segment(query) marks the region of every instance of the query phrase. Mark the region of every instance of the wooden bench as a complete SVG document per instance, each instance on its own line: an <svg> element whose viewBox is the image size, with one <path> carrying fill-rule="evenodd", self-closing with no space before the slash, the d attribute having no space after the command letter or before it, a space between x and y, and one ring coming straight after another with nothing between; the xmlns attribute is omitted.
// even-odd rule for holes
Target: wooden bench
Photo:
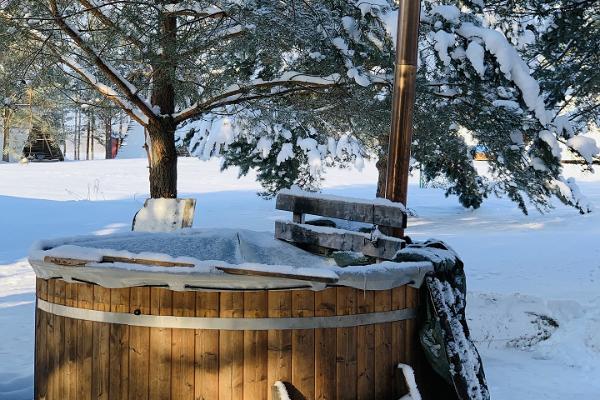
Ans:
<svg viewBox="0 0 600 400"><path fill-rule="evenodd" d="M402 204L380 199L368 200L330 196L284 190L279 193L276 200L276 209L293 212L293 221L275 221L275 238L304 246L311 246L336 251L358 252L371 257L391 261L397 252L406 246L405 240L382 234L379 228L391 229L396 228L402 229L406 227L407 219L406 210ZM369 224L372 228L370 232L363 232L324 226L315 226L314 222L306 221L307 214L323 217L359 222Z"/></svg>

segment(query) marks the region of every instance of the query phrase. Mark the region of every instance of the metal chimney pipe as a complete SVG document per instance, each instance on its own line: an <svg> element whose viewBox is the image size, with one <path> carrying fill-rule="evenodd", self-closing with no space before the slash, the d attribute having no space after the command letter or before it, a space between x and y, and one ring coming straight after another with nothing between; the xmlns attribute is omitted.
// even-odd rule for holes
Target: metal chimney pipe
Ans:
<svg viewBox="0 0 600 400"><path fill-rule="evenodd" d="M396 59L392 106L392 121L389 139L385 198L395 202L401 202L406 206L410 155L413 127L413 115L415 99L418 41L418 34L420 18L420 0L398 0L398 20L396 44ZM393 236L403 236L403 230L396 230Z"/></svg>

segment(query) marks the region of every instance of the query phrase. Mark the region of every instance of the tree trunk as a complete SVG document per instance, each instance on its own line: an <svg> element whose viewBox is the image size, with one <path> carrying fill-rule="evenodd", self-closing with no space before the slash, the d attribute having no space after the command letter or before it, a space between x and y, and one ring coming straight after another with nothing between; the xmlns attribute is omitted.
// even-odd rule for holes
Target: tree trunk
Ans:
<svg viewBox="0 0 600 400"><path fill-rule="evenodd" d="M93 160L94 158L94 148L95 128L95 116L93 112L91 114L91 122L90 133L91 131L90 140L90 159Z"/></svg>
<svg viewBox="0 0 600 400"><path fill-rule="evenodd" d="M150 194L152 198L177 198L177 157L174 134L176 127L171 118L163 118L160 123L151 123L148 127L151 145L150 184Z"/></svg>
<svg viewBox="0 0 600 400"><path fill-rule="evenodd" d="M378 141L381 147L379 154L379 158L376 164L376 167L378 171L378 178L377 185L376 196L381 198L385 198L386 187L387 177L387 151L389 138L389 134L383 134L378 137Z"/></svg>
<svg viewBox="0 0 600 400"><path fill-rule="evenodd" d="M80 155L81 133L81 112L78 108L77 113L77 123L75 139L75 146L74 150L75 154L75 160L79 160L80 159Z"/></svg>
<svg viewBox="0 0 600 400"><path fill-rule="evenodd" d="M387 159L385 155L381 154L376 164L378 172L378 176L376 196L381 198L385 198L386 185L387 175Z"/></svg>
<svg viewBox="0 0 600 400"><path fill-rule="evenodd" d="M91 129L91 125L90 116L88 112L87 117L87 131L86 150L86 160L89 160L90 158L90 141Z"/></svg>
<svg viewBox="0 0 600 400"><path fill-rule="evenodd" d="M112 117L109 112L109 114L106 118L105 123L105 158L107 159L111 159L113 158L112 153Z"/></svg>
<svg viewBox="0 0 600 400"><path fill-rule="evenodd" d="M8 107L4 107L3 126L3 138L2 157L2 161L9 162L9 157L10 149L9 145L10 139L10 111Z"/></svg>
<svg viewBox="0 0 600 400"><path fill-rule="evenodd" d="M177 38L177 18L170 14L162 14L160 45L161 49L160 62L153 66L153 87L151 99L152 105L159 108L161 116L151 120L147 128L150 139L151 154L150 167L150 193L152 198L177 198L177 157L174 134L176 127L172 117L175 109L175 89L177 56L176 52Z"/></svg>

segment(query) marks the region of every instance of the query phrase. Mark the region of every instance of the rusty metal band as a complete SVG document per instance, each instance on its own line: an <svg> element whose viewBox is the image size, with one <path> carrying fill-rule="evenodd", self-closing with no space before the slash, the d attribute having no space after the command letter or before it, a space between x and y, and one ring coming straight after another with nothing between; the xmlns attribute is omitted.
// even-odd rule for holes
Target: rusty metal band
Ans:
<svg viewBox="0 0 600 400"><path fill-rule="evenodd" d="M280 318L224 318L163 316L116 312L110 312L78 308L48 302L37 298L37 308L47 313L68 318L96 322L134 326L158 328L222 330L244 331L249 330L256 330L260 331L273 330L313 329L328 328L344 328L393 322L416 318L416 309L404 309L384 312L322 317Z"/></svg>

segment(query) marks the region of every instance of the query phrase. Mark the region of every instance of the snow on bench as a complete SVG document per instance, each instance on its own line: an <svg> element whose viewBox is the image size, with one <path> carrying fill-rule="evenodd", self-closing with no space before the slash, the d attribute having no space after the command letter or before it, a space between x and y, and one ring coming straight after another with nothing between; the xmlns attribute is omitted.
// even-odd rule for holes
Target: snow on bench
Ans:
<svg viewBox="0 0 600 400"><path fill-rule="evenodd" d="M293 215L293 221L275 221L275 238L289 242L333 250L356 252L379 259L392 260L398 251L405 247L406 242L402 239L384 235L379 231L379 227L392 228L405 228L407 219L406 209L402 204L383 199L368 200L316 194L307 192L283 190L277 195L276 208L280 210L291 211ZM305 221L305 214L309 214L319 216L371 224L373 229L371 233L359 232L337 228L317 226L312 223Z"/></svg>

